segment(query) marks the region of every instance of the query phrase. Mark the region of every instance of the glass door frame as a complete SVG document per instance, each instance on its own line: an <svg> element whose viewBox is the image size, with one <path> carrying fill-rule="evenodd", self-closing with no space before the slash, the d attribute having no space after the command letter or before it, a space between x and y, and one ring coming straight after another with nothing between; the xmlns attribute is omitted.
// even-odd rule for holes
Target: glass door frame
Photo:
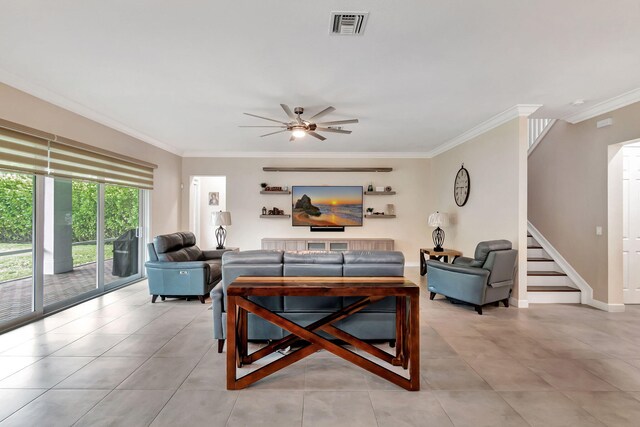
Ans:
<svg viewBox="0 0 640 427"><path fill-rule="evenodd" d="M92 290L58 302L44 306L44 252L45 220L44 216L45 194L45 175L33 175L34 183L32 217L32 311L16 318L0 323L0 334L20 326L42 318L47 315L101 295L114 289L134 283L146 277L144 273L144 263L147 258L145 247L149 240L151 195L150 191L139 189L138 254L138 273L110 283L105 286L104 271L104 193L105 184L98 183L97 231L96 282L96 288Z"/></svg>
<svg viewBox="0 0 640 427"><path fill-rule="evenodd" d="M138 225L137 229L138 241L138 269L136 274L124 277L105 284L103 279L102 285L104 290L108 291L122 286L133 281L139 280L143 278L144 264L144 248L146 240L146 223L147 213L146 195L149 193L139 188L138 193ZM98 273L100 277L104 278L104 227L98 232L100 246L101 250L99 251L102 257L100 263L102 272ZM101 195L100 199L102 206L102 227L104 224L104 184L101 184Z"/></svg>

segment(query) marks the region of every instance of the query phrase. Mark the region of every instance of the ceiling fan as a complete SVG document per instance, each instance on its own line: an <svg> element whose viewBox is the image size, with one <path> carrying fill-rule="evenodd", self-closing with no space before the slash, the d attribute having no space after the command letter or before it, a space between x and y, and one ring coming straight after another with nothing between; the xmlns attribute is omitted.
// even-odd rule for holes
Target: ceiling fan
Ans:
<svg viewBox="0 0 640 427"><path fill-rule="evenodd" d="M263 137L289 131L292 133L289 141L293 141L298 138L301 138L308 134L322 141L327 139L315 131L345 134L350 134L351 131L333 127L333 126L352 123L358 123L358 119L339 120L335 121L317 122L315 121L334 111L334 107L330 106L307 119L301 117L304 112L304 107L295 107L293 111L285 104L280 105L290 120L289 122L264 117L248 113L243 113L246 115L278 123L281 125L261 126L241 126L239 127L276 128L281 128L281 130L265 134L259 136Z"/></svg>

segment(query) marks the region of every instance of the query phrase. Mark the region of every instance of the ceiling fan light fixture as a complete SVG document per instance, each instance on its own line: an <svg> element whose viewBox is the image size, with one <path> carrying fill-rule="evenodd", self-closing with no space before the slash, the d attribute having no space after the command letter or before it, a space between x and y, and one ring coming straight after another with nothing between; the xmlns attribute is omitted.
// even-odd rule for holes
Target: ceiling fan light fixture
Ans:
<svg viewBox="0 0 640 427"><path fill-rule="evenodd" d="M301 129L294 129L292 133L292 135L296 138L301 138L305 136L306 134L305 130Z"/></svg>

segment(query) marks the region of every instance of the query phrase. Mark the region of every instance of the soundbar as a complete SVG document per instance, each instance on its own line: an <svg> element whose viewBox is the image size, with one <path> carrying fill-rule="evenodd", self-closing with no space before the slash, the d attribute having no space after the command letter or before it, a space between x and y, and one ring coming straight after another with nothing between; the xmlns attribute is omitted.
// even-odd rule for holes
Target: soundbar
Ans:
<svg viewBox="0 0 640 427"><path fill-rule="evenodd" d="M346 227L342 226L329 226L317 227L311 226L310 229L311 232L344 232Z"/></svg>

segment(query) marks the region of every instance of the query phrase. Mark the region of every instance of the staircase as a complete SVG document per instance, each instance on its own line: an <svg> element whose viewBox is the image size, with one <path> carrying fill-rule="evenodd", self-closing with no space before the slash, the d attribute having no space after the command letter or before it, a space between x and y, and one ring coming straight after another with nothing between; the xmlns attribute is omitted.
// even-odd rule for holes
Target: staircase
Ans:
<svg viewBox="0 0 640 427"><path fill-rule="evenodd" d="M581 303L581 292L564 272L531 235L528 235L527 264L528 268L527 275L527 283L528 299L529 303Z"/></svg>

